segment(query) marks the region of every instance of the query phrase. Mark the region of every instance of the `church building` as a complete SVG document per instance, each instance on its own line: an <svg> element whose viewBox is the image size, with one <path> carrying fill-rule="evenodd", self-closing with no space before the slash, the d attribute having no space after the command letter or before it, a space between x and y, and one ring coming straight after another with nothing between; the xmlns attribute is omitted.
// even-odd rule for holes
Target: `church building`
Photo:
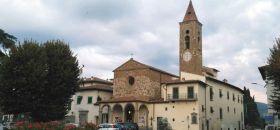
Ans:
<svg viewBox="0 0 280 130"><path fill-rule="evenodd" d="M243 103L243 92L240 88L230 84L225 80L219 80L217 76L219 71L213 68L203 66L202 55L203 51L202 46L202 26L197 17L191 1L190 1L185 15L182 22L180 22L179 41L179 74L175 75L151 66L140 62L132 58L118 67L114 70L113 89L113 96L109 99L97 102L99 106L99 123L133 122L139 125L140 130L161 130L162 124L167 124L173 130L241 130L244 128Z"/></svg>

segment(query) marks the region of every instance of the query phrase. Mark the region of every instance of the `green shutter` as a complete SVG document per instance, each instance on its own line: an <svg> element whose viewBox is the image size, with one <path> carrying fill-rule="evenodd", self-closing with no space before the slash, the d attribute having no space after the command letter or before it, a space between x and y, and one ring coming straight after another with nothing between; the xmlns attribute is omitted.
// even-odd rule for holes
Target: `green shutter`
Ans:
<svg viewBox="0 0 280 130"><path fill-rule="evenodd" d="M78 96L77 99L77 104L81 104L83 96L82 98L82 96Z"/></svg>
<svg viewBox="0 0 280 130"><path fill-rule="evenodd" d="M92 96L88 97L88 104L91 104L92 102L92 97L90 97Z"/></svg>

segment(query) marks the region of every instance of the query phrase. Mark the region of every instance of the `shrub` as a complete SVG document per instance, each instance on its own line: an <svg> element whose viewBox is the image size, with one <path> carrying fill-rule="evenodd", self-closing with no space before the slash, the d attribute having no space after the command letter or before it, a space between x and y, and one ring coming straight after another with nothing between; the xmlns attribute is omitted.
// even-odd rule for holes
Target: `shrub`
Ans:
<svg viewBox="0 0 280 130"><path fill-rule="evenodd" d="M39 122L35 122L31 123L25 122L17 122L12 129L13 130L97 130L97 126L95 124L91 123L86 123L84 127L76 127L75 125L69 124L65 125L64 123L56 121L51 121L53 122L45 122L47 123Z"/></svg>

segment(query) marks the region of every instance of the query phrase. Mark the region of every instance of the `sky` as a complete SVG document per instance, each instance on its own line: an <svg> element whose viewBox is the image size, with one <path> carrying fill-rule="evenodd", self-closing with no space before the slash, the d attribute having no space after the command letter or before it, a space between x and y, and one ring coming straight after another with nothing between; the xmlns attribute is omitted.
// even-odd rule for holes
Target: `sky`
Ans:
<svg viewBox="0 0 280 130"><path fill-rule="evenodd" d="M0 28L17 37L19 42L32 39L41 42L49 40L58 39L63 40L70 45L73 52L78 58L80 66L84 65L82 77L89 77L94 76L106 79L113 78L113 70L128 60L132 57L136 60L169 72L178 75L179 71L179 48L179 23L183 20L189 0L78 0L0 0ZM193 0L193 5L199 20L203 25L202 37L203 51L203 65L216 68L220 71L218 77L219 80L227 79L228 82L241 88L245 86L250 89L252 95L255 95L256 101L267 103L265 85L257 68L266 65L269 54L269 50L274 44L275 38L280 37L280 3L276 0ZM255 85L250 83L257 83L260 85Z"/></svg>

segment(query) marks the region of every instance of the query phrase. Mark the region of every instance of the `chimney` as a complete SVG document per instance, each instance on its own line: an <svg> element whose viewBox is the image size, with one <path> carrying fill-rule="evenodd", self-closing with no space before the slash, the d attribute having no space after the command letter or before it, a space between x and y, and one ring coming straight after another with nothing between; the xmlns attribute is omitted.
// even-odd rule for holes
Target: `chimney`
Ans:
<svg viewBox="0 0 280 130"><path fill-rule="evenodd" d="M223 82L227 83L229 81L227 79L223 79Z"/></svg>

